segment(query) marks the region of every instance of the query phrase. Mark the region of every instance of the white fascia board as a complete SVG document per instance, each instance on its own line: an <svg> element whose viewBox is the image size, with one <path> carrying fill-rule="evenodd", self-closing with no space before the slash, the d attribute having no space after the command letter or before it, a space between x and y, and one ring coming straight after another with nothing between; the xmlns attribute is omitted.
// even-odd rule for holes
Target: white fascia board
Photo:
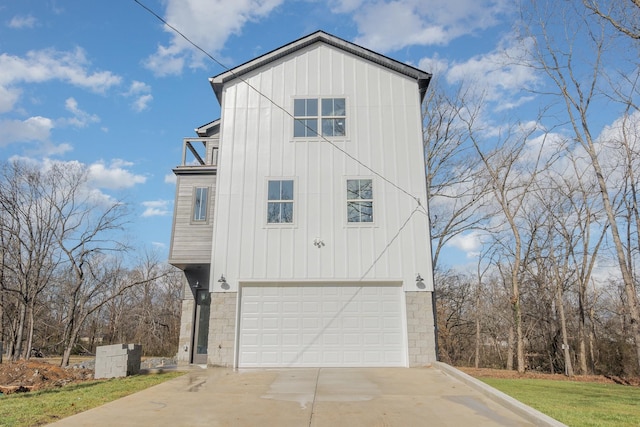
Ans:
<svg viewBox="0 0 640 427"><path fill-rule="evenodd" d="M315 43L321 42L338 48L349 53L387 68L416 80L418 84L421 102L424 97L432 75L424 71L375 52L321 31L318 31L267 53L236 67L208 79L219 102L222 103L222 91L225 84L233 80L240 78L245 74Z"/></svg>

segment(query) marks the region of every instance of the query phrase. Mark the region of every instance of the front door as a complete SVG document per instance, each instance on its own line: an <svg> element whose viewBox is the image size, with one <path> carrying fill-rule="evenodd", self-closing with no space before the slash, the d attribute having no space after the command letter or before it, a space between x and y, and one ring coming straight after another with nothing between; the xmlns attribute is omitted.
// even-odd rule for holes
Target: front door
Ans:
<svg viewBox="0 0 640 427"><path fill-rule="evenodd" d="M208 289L198 289L196 292L196 306L194 328L194 342L192 347L194 350L192 357L192 363L197 364L207 364L208 335L209 329L210 303L211 299Z"/></svg>

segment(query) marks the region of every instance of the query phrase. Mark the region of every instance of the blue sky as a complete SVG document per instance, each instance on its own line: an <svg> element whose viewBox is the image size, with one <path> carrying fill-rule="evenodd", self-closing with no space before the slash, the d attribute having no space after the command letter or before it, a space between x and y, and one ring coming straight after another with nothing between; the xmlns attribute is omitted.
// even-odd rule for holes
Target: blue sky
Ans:
<svg viewBox="0 0 640 427"><path fill-rule="evenodd" d="M125 199L133 211L130 238L138 248L155 249L163 260L168 252L175 189L171 169L180 162L182 138L194 136L193 129L219 117L219 107L207 79L224 71L222 67L196 51L133 0L103 1L67 0L0 0L0 159L27 158L44 164L51 161L79 161L90 167L92 187L107 196ZM496 102L518 104L528 102L518 94L521 86L536 79L532 71L501 65L496 55L517 48L511 26L518 12L508 0L375 0L292 1L278 0L144 0L140 0L229 68L320 29L428 71L454 85L470 74L478 76ZM455 243L465 253L473 249L474 241Z"/></svg>

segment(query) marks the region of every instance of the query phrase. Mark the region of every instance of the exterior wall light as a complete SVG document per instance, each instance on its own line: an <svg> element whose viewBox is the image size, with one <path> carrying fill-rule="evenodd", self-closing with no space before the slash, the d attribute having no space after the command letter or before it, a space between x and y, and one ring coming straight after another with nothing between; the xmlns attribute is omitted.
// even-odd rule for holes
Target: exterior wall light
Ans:
<svg viewBox="0 0 640 427"><path fill-rule="evenodd" d="M424 280L419 273L418 273L416 277L416 286L420 289L425 289L426 287Z"/></svg>
<svg viewBox="0 0 640 427"><path fill-rule="evenodd" d="M221 288L227 290L230 288L229 284L228 284L224 275L223 273L218 281L221 285Z"/></svg>

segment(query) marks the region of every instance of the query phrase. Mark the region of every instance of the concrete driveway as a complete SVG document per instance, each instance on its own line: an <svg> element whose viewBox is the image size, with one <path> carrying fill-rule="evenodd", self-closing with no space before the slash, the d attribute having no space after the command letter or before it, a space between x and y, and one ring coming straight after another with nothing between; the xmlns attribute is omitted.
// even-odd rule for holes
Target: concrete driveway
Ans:
<svg viewBox="0 0 640 427"><path fill-rule="evenodd" d="M233 371L229 369L215 368L192 370L186 375L83 413L56 422L51 426L264 426L295 427L346 426L350 427L367 426L508 426L563 425L515 401L515 407L497 403L493 390L483 385L475 386L472 379L445 365L437 363L436 367L416 369L395 368L313 368Z"/></svg>

